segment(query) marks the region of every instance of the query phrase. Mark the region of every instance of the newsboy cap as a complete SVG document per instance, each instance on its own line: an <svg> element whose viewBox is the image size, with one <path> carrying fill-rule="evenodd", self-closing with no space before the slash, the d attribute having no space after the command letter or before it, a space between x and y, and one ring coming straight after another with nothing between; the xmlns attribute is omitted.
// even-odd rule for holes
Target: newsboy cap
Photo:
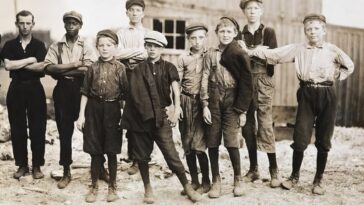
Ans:
<svg viewBox="0 0 364 205"><path fill-rule="evenodd" d="M326 17L324 15L318 14L309 14L305 16L303 22L304 25L306 22L306 21L311 20L319 20L325 23L326 23Z"/></svg>
<svg viewBox="0 0 364 205"><path fill-rule="evenodd" d="M126 3L126 9L128 10L132 5L136 5L141 6L144 10L145 6L144 0L127 0Z"/></svg>
<svg viewBox="0 0 364 205"><path fill-rule="evenodd" d="M185 33L189 35L190 34L194 31L199 30L206 30L204 31L208 32L208 29L206 25L202 23L196 22L194 22L192 23L186 27L185 32Z"/></svg>
<svg viewBox="0 0 364 205"><path fill-rule="evenodd" d="M243 9L245 9L246 4L251 1L255 1L259 3L263 3L263 1L261 0L241 0L240 4L240 8Z"/></svg>
<svg viewBox="0 0 364 205"><path fill-rule="evenodd" d="M75 11L68 11L70 12L66 12L63 16L63 21L65 22L66 19L71 18L75 19L76 20L80 23L83 24L82 17L83 16L79 13Z"/></svg>
<svg viewBox="0 0 364 205"><path fill-rule="evenodd" d="M97 33L97 39L101 37L108 37L114 40L117 45L118 43L118 37L116 33L109 29L104 29L106 30L102 30Z"/></svg>
<svg viewBox="0 0 364 205"><path fill-rule="evenodd" d="M144 41L147 43L152 43L163 47L167 46L168 42L165 36L161 33L157 31L150 31L145 34Z"/></svg>
<svg viewBox="0 0 364 205"><path fill-rule="evenodd" d="M235 19L236 18L234 18L230 16L224 16L220 18L220 20L225 19L227 19L233 23L237 30L238 32L240 29L240 27L238 23Z"/></svg>

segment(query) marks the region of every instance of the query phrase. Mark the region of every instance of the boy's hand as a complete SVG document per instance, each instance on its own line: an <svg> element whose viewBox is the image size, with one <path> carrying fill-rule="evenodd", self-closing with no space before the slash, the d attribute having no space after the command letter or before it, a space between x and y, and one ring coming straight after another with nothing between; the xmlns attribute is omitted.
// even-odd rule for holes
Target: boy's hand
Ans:
<svg viewBox="0 0 364 205"><path fill-rule="evenodd" d="M82 132L83 132L84 125L85 121L85 118L81 116L80 116L77 121L76 124L78 130Z"/></svg>
<svg viewBox="0 0 364 205"><path fill-rule="evenodd" d="M211 113L208 107L207 106L203 108L203 118L205 123L209 125L213 124L212 123L211 117Z"/></svg>
<svg viewBox="0 0 364 205"><path fill-rule="evenodd" d="M239 126L242 127L246 124L246 113L243 113L239 115Z"/></svg>
<svg viewBox="0 0 364 205"><path fill-rule="evenodd" d="M240 40L237 41L240 46L242 49L243 50L246 52L249 50L246 45L244 41Z"/></svg>
<svg viewBox="0 0 364 205"><path fill-rule="evenodd" d="M76 68L80 67L84 64L83 63L82 61L78 61L73 63L75 65L72 65Z"/></svg>
<svg viewBox="0 0 364 205"><path fill-rule="evenodd" d="M29 64L37 63L37 59L34 57L30 57L28 58L29 60Z"/></svg>
<svg viewBox="0 0 364 205"><path fill-rule="evenodd" d="M178 119L181 121L182 121L183 117L183 111L181 107L179 107L180 114Z"/></svg>

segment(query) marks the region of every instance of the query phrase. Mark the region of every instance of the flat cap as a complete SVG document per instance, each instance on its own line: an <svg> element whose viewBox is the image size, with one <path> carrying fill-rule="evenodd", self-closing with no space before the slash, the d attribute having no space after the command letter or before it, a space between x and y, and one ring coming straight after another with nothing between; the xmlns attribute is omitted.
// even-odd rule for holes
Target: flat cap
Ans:
<svg viewBox="0 0 364 205"><path fill-rule="evenodd" d="M248 2L255 1L259 3L263 3L263 1L261 0L241 0L240 4L240 8L243 9L245 9L245 7Z"/></svg>
<svg viewBox="0 0 364 205"><path fill-rule="evenodd" d="M117 45L118 43L118 37L116 33L109 29L104 29L106 30L102 30L97 33L97 39L101 37L108 37L114 40Z"/></svg>
<svg viewBox="0 0 364 205"><path fill-rule="evenodd" d="M186 27L185 32L186 34L190 34L194 31L199 30L206 30L204 31L208 32L208 29L206 25L202 23L198 22L194 22L192 23Z"/></svg>
<svg viewBox="0 0 364 205"><path fill-rule="evenodd" d="M233 23L238 31L240 30L240 27L238 23L235 19L236 18L234 18L230 16L224 16L220 18L220 20L225 19L227 19Z"/></svg>
<svg viewBox="0 0 364 205"><path fill-rule="evenodd" d="M82 17L83 16L79 13L75 11L68 11L70 12L66 12L63 16L63 21L65 21L65 19L72 18L76 20L82 24L83 24Z"/></svg>
<svg viewBox="0 0 364 205"><path fill-rule="evenodd" d="M323 15L319 14L315 14L313 13L314 14L309 14L304 17L303 23L306 23L306 21L313 20L319 20L325 23L326 23L326 17Z"/></svg>
<svg viewBox="0 0 364 205"><path fill-rule="evenodd" d="M126 9L128 10L132 5L136 5L141 6L144 10L145 6L144 0L127 0L126 3Z"/></svg>
<svg viewBox="0 0 364 205"><path fill-rule="evenodd" d="M146 43L152 43L160 46L165 47L167 46L168 42L165 36L161 33L157 31L150 31L146 33L144 39Z"/></svg>

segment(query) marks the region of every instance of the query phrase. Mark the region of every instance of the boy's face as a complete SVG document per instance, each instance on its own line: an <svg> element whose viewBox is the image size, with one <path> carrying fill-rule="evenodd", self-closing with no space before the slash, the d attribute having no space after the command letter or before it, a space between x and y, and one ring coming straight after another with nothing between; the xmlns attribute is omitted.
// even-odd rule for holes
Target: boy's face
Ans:
<svg viewBox="0 0 364 205"><path fill-rule="evenodd" d="M235 27L233 26L222 26L224 27L220 27L217 32L217 35L219 39L220 44L225 45L227 45L231 43L237 35L238 34Z"/></svg>
<svg viewBox="0 0 364 205"><path fill-rule="evenodd" d="M260 21L260 19L263 13L262 5L259 3L255 1L251 1L247 3L245 8L244 9L244 13L246 16L249 23L254 23Z"/></svg>
<svg viewBox="0 0 364 205"><path fill-rule="evenodd" d="M322 43L325 35L326 34L326 30L325 27L321 21L317 20L309 20L311 21L307 21L304 25L304 31L307 38L310 44L315 44Z"/></svg>
<svg viewBox="0 0 364 205"><path fill-rule="evenodd" d="M16 21L16 25L18 28L19 32L21 36L27 36L31 34L32 29L34 26L33 17L30 15L26 16L19 16L17 22Z"/></svg>
<svg viewBox="0 0 364 205"><path fill-rule="evenodd" d="M79 31L82 27L81 23L75 19L71 18L66 18L68 19L65 19L64 23L64 27L66 30L67 35L71 36L72 37L77 36L79 32Z"/></svg>
<svg viewBox="0 0 364 205"><path fill-rule="evenodd" d="M127 15L129 19L130 23L134 24L138 24L141 23L142 19L144 16L144 12L143 7L142 7L138 5L132 5L126 12Z"/></svg>
<svg viewBox="0 0 364 205"><path fill-rule="evenodd" d="M102 59L111 59L114 55L115 51L117 47L115 43L111 38L107 37L100 37L98 40L97 45L97 49Z"/></svg>
<svg viewBox="0 0 364 205"><path fill-rule="evenodd" d="M205 43L206 39L206 31L204 30L197 30L188 35L188 40L191 46L191 49L195 51L199 51L204 48Z"/></svg>
<svg viewBox="0 0 364 205"><path fill-rule="evenodd" d="M152 43L146 42L145 47L147 51L148 57L153 60L153 59L157 59L160 58L160 57L163 49L164 48L159 45Z"/></svg>

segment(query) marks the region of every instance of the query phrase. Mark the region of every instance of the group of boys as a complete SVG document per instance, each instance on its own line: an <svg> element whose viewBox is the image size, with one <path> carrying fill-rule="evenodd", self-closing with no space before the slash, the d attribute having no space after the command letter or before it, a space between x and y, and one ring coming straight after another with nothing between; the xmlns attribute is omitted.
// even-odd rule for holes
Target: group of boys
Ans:
<svg viewBox="0 0 364 205"><path fill-rule="evenodd" d="M343 80L353 72L354 66L350 58L336 46L323 42L326 31L326 18L317 14L307 15L303 21L307 43L293 44L278 48L274 29L264 26L260 20L263 10L262 0L242 0L240 6L247 19L248 24L244 27L239 37L239 24L233 17L225 16L219 19L215 31L219 41L218 46L206 50L208 27L200 22L188 24L185 31L190 47L190 52L179 57L177 67L161 58L162 50L168 43L166 37L161 33L144 29L141 23L144 13L145 5L143 0L128 0L126 4L127 14L130 20L130 26L117 32L119 48L115 55L125 66L129 87L120 123L127 131L129 159L134 163L128 172L133 175L139 169L145 189L144 202L151 203L155 201L149 177L149 164L154 142L158 145L169 167L177 176L183 187L183 192L193 201L200 201L202 193L208 193L209 198L218 198L221 194L221 180L219 166L219 147L222 140L228 151L234 172L234 196L242 196L244 192L243 182L252 182L260 178L258 169L257 150L266 152L269 160L270 186L291 189L298 181L304 151L310 142L313 126L316 126L317 168L312 190L313 194L324 194L324 189L321 184L335 124L336 98L333 86L336 79ZM52 44L46 55L45 45L31 36L31 30L34 25L34 17L30 12L22 11L17 14L16 24L19 29L19 38L6 43L1 55L12 79L7 98L15 159L19 168L13 177L18 178L29 172L26 149L27 127L28 125L33 157L33 178L40 178L44 176L39 168L44 164L44 143L46 116L46 108L44 90L38 78L45 76L43 69L57 81L53 96L55 104L57 127L59 131L61 144L61 158L60 163L64 168L64 176L57 186L64 189L71 180L70 167L72 161L71 142L75 121L78 117L80 106L80 90L83 74L96 58L84 41L79 38L78 33L82 26L82 16L74 11L66 13L63 18L65 24L66 34L61 41ZM291 176L281 184L275 152L275 137L273 132L272 101L274 90L273 76L275 63L295 62L297 74L300 81L300 87L297 94L298 108L292 146L294 150ZM184 167L179 157L172 139L172 127L176 126L178 122L184 151L191 178L191 185L187 179ZM239 136L241 130L249 152L250 167L246 175L242 176L241 172L239 147L241 146ZM100 164L100 178L108 180L108 174ZM197 158L202 175L202 182L198 181ZM209 158L212 175L211 182L209 175ZM167 112L167 108L173 103L172 112Z"/></svg>

